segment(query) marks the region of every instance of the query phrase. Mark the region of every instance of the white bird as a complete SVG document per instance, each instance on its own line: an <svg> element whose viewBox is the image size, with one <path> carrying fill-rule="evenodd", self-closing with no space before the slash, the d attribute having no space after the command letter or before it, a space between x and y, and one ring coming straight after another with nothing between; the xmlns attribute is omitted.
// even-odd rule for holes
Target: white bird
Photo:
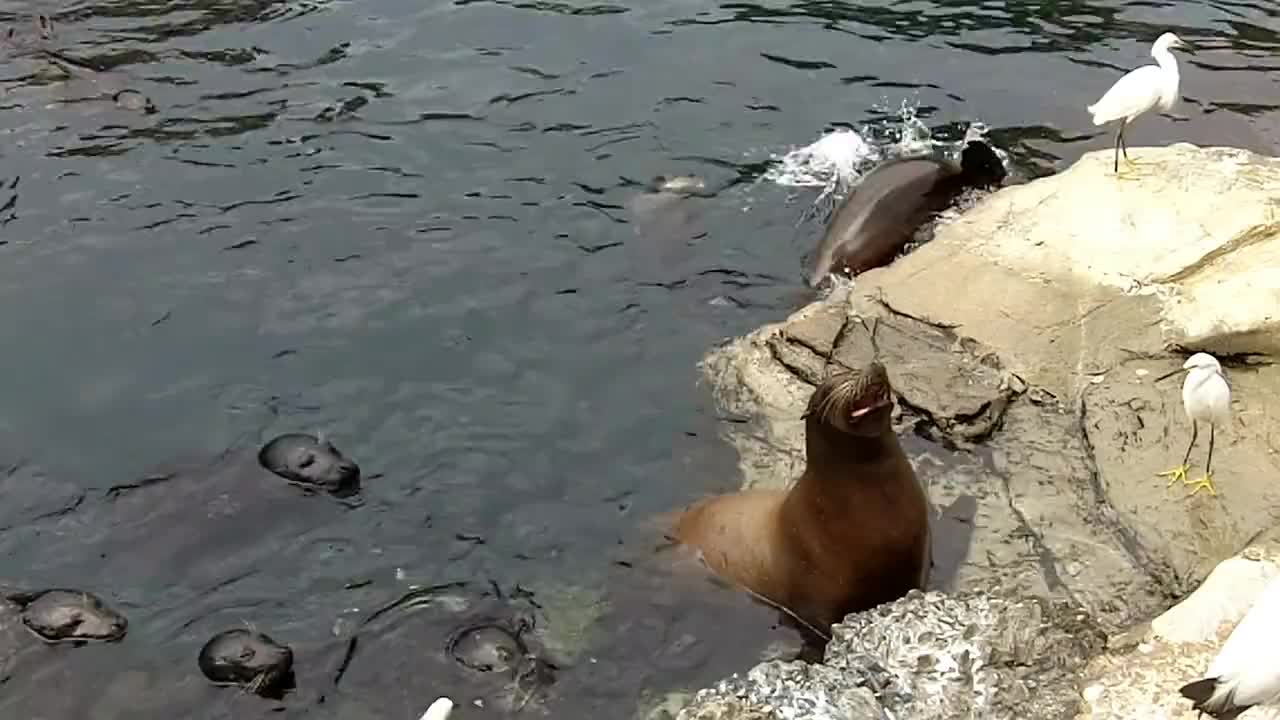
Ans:
<svg viewBox="0 0 1280 720"><path fill-rule="evenodd" d="M1239 624L1234 629L1202 678L1179 688L1180 694L1193 702L1193 709L1220 720L1233 720L1252 706L1273 704L1280 699L1280 644L1275 639L1280 636L1280 576L1270 581Z"/></svg>
<svg viewBox="0 0 1280 720"><path fill-rule="evenodd" d="M452 712L454 703L448 697L440 697L433 702L424 713L419 720L448 720Z"/></svg>
<svg viewBox="0 0 1280 720"><path fill-rule="evenodd" d="M1175 47L1184 48L1190 47L1173 33L1167 32L1159 37L1152 46L1151 53L1158 65L1147 65L1131 71L1123 76L1095 103L1087 107L1095 127L1117 120L1121 121L1116 137L1113 171L1118 174L1119 155L1123 149L1126 162L1130 162L1122 136L1127 124L1154 107L1158 107L1163 113L1171 110L1178 98L1179 82L1179 73L1176 61L1168 49Z"/></svg>
<svg viewBox="0 0 1280 720"><path fill-rule="evenodd" d="M1158 475L1171 477L1169 484L1181 479L1184 484L1195 484L1192 496L1203 488L1216 495L1212 480L1211 466L1216 425L1228 425L1230 418L1230 389L1223 375L1220 363L1211 355L1199 351L1187 359L1181 368L1157 378L1157 382L1180 372L1187 371L1182 390L1183 411L1192 422L1193 433L1181 465ZM1198 434L1198 423L1202 421L1211 424L1208 454L1204 476L1191 482L1187 478L1189 456Z"/></svg>

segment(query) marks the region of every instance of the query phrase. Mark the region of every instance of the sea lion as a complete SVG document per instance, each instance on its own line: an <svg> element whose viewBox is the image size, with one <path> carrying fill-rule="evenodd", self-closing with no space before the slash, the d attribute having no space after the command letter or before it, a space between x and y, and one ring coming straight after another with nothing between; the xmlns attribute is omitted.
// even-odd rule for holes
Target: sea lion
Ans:
<svg viewBox="0 0 1280 720"><path fill-rule="evenodd" d="M846 272L851 276L888 263L911 238L919 226L952 203L966 188L996 186L1004 179L1006 172L999 158L987 143L971 139L962 151L960 164L927 157L892 160L875 168L860 181L835 213L819 244L807 282L814 288L831 272Z"/></svg>
<svg viewBox="0 0 1280 720"><path fill-rule="evenodd" d="M205 643L198 656L198 666L207 679L216 685L231 685L245 687L251 692L267 698L279 698L292 684L293 651L288 647L280 644L265 634L241 628L220 632Z"/></svg>
<svg viewBox="0 0 1280 720"><path fill-rule="evenodd" d="M5 596L8 600L20 606L23 624L34 634L46 643L83 643L91 641L113 642L122 639L126 635L128 624L127 619L95 595L81 590L63 589L52 589L29 593L16 593Z"/></svg>
<svg viewBox="0 0 1280 720"><path fill-rule="evenodd" d="M532 651L522 637L531 627L528 621L521 619L513 624L490 619L462 627L451 636L447 646L447 654L461 665L476 671L497 673L510 678L510 687L514 692L513 705L523 706L532 697L555 682L557 666Z"/></svg>
<svg viewBox="0 0 1280 720"><path fill-rule="evenodd" d="M449 640L448 653L457 662L468 668L481 672L506 672L512 669L520 658L527 654L527 650L518 633L510 630L501 624L493 622L487 622L462 628Z"/></svg>
<svg viewBox="0 0 1280 720"><path fill-rule="evenodd" d="M925 587L931 567L928 499L890 424L894 398L884 365L873 361L860 369L836 372L814 390L805 411L806 467L790 490L750 490L703 499L692 504L676 519L670 538L697 551L703 563L714 573L779 609L821 636L845 616L899 598L912 589Z"/></svg>
<svg viewBox="0 0 1280 720"><path fill-rule="evenodd" d="M326 491L336 496L347 496L359 491L360 469L355 462L347 458L328 439L301 433L288 433L276 437L261 448L257 457L262 467L295 484Z"/></svg>

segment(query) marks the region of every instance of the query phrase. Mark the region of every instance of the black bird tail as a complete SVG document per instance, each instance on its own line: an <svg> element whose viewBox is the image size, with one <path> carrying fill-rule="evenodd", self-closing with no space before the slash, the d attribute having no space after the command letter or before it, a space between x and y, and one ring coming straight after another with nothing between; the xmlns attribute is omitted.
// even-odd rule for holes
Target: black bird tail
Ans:
<svg viewBox="0 0 1280 720"><path fill-rule="evenodd" d="M1182 686L1179 690L1180 695L1193 702L1193 708L1203 714L1207 714L1218 720L1234 720L1241 714L1253 705L1236 706L1232 702L1230 695L1220 703L1221 707L1210 709L1206 707L1206 703L1211 699L1217 689L1218 678L1203 678Z"/></svg>

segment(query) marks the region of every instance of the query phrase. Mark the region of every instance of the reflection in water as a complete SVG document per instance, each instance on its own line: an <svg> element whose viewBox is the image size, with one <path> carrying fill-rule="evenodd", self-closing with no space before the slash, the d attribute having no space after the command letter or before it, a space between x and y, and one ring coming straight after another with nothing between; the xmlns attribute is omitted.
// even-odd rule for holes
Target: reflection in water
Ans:
<svg viewBox="0 0 1280 720"><path fill-rule="evenodd" d="M63 718L410 718L446 694L472 719L520 713L611 717L794 649L798 639L736 593L664 567L646 523L656 514L737 483L736 458L717 436L722 420L696 381L695 363L712 343L784 316L801 290L801 259L821 229L795 220L820 189L783 187L766 179L772 160L836 127L853 127L879 150L928 141L953 144L978 120L1022 177L1051 172L1112 140L1083 109L1126 69L1148 62L1147 47L1164 30L1198 47L1185 61L1176 117L1143 117L1143 143L1230 144L1274 153L1280 138L1277 11L1263 0L1140 2L721 2L665 0L642 4L493 0L378 3L90 0L57 11L49 33L34 25L35 3L10 3L1 11L0 63L6 136L0 164L0 431L6 453L0 478L0 581L23 587L84 587L129 618L128 636L118 644L48 648L0 611L0 716ZM249 625L293 649L297 689L278 702L212 687L196 665L200 647L217 632ZM332 433L363 470L359 504L298 491L259 467L254 452L273 436ZM448 638L480 618L529 619L530 673L478 673L448 658ZM654 176L701 176L710 190L693 196L644 186ZM465 585L361 623L409 589ZM902 124L902 107L912 107L920 126Z"/></svg>

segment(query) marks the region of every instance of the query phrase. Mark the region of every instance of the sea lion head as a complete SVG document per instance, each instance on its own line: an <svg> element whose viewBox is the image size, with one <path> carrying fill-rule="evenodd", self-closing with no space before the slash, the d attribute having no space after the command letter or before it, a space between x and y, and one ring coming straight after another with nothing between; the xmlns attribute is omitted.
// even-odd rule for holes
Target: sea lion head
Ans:
<svg viewBox="0 0 1280 720"><path fill-rule="evenodd" d="M277 642L264 633L242 628L237 628L219 633L206 642L198 657L198 666L210 681L219 685L239 685L263 697L278 699L294 686L292 649Z"/></svg>
<svg viewBox="0 0 1280 720"><path fill-rule="evenodd" d="M261 465L282 478L298 484L315 487L339 496L350 495L359 489L360 469L355 462L347 458L327 439L301 433L288 433L277 437L268 443L260 450L258 458Z"/></svg>
<svg viewBox="0 0 1280 720"><path fill-rule="evenodd" d="M152 114L157 113L158 109L150 98L138 91L130 89L124 89L117 92L113 95L113 100L117 106L123 109L138 111L142 111L146 114Z"/></svg>
<svg viewBox="0 0 1280 720"><path fill-rule="evenodd" d="M47 642L117 641L125 636L128 626L127 619L101 601L97 596L78 590L55 589L41 593L24 608L23 621L27 628Z"/></svg>
<svg viewBox="0 0 1280 720"><path fill-rule="evenodd" d="M892 390L885 367L879 361L872 361L860 368L843 370L831 375L815 390L810 399L805 416L847 434L865 437L877 436L889 430L893 403Z"/></svg>
<svg viewBox="0 0 1280 720"><path fill-rule="evenodd" d="M961 154L961 172L967 182L973 186L984 187L998 185L1004 180L1006 173L1004 166L999 157L987 143L977 140L970 140L966 144Z"/></svg>

